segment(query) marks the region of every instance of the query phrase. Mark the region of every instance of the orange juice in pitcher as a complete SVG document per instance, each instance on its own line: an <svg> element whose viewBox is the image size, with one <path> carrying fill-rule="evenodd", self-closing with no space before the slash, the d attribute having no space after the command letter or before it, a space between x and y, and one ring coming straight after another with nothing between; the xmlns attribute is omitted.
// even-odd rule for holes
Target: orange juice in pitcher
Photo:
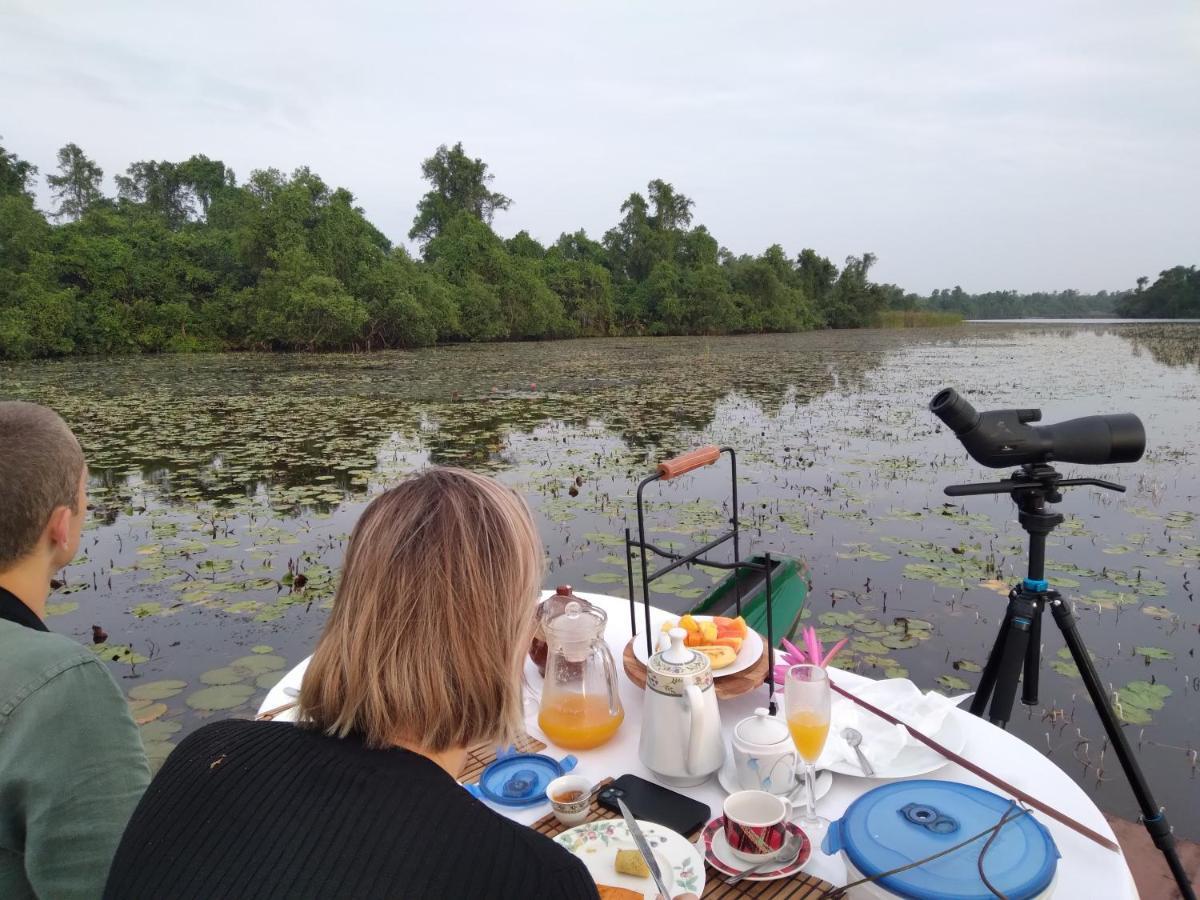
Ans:
<svg viewBox="0 0 1200 900"><path fill-rule="evenodd" d="M603 638L606 616L602 610L571 601L561 613L546 621L544 626L547 642L547 664L538 721L540 728L554 744L568 749L590 749L608 741L622 724L624 716L613 658Z"/></svg>

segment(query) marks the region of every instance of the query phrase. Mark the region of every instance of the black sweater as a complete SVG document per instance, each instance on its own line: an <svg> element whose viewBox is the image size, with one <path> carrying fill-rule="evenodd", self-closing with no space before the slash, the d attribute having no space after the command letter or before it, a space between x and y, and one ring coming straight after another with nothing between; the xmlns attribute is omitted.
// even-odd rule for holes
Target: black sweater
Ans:
<svg viewBox="0 0 1200 900"><path fill-rule="evenodd" d="M400 749L369 750L359 740L330 738L289 724L227 720L205 726L182 741L153 780L128 825L110 870L105 898L329 898L340 897L597 899L597 889L583 864L546 837L510 821L473 798L442 769L424 756Z"/></svg>

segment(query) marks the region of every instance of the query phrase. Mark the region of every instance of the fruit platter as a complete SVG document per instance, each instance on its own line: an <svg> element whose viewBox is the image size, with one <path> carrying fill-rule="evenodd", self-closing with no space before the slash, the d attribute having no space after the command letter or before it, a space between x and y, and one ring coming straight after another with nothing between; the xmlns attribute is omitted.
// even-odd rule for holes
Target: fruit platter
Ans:
<svg viewBox="0 0 1200 900"><path fill-rule="evenodd" d="M752 666L762 654L764 644L761 636L750 630L742 618L685 614L680 617L670 616L661 623L655 646L658 651L669 645L667 634L672 628L680 628L687 632L684 645L708 656L712 665L714 677L718 678L738 673ZM636 641L634 648L635 659L644 665L647 661L645 641Z"/></svg>
<svg viewBox="0 0 1200 900"><path fill-rule="evenodd" d="M724 699L744 693L763 683L767 669L764 639L741 618L687 614L679 616L669 614L652 623L658 627L654 638L656 651L668 645L668 632L675 627L686 631L685 646L705 654L711 662L718 697ZM639 634L626 645L622 660L626 673L634 683L641 686L645 684L647 656L645 639Z"/></svg>

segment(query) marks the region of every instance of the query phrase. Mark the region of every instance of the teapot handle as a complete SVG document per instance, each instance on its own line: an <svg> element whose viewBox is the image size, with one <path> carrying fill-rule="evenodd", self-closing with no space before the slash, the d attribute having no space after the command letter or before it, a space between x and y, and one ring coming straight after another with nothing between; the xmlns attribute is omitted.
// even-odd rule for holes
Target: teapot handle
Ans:
<svg viewBox="0 0 1200 900"><path fill-rule="evenodd" d="M688 702L689 710L690 729L687 750L686 766L689 773L697 774L701 768L700 755L705 745L708 727L707 717L703 701L703 695L699 687L690 683L685 687L685 696Z"/></svg>

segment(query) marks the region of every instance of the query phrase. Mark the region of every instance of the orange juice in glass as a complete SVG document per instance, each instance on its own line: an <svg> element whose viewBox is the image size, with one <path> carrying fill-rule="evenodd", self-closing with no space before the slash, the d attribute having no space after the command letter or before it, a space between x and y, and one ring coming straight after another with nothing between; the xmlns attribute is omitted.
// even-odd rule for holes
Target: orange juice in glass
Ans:
<svg viewBox="0 0 1200 900"><path fill-rule="evenodd" d="M820 756L827 738L830 726L829 718L808 710L801 710L787 717L787 723L793 740L803 760L814 764Z"/></svg>
<svg viewBox="0 0 1200 900"><path fill-rule="evenodd" d="M821 755L830 730L831 694L828 676L824 668L814 665L795 665L788 670L785 682L785 711L789 730L799 754L805 764L805 778L807 799L806 812L801 821L801 826L815 846L819 847L823 836L829 825L828 819L816 815L814 790L815 764Z"/></svg>

